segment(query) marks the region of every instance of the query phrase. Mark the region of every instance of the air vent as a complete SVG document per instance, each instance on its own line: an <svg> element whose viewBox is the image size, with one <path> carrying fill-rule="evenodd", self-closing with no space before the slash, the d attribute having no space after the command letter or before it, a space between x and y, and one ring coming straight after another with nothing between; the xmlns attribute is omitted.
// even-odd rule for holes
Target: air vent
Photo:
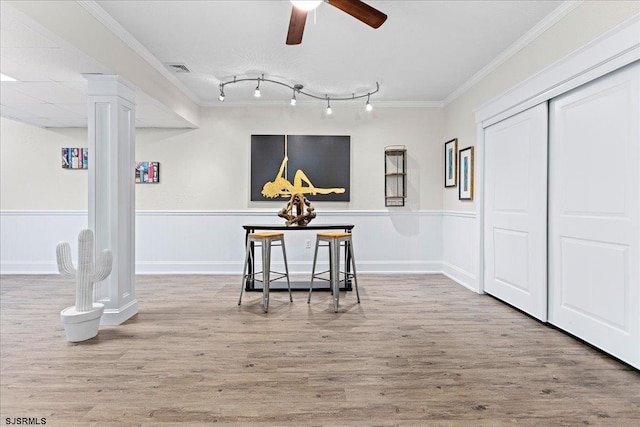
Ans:
<svg viewBox="0 0 640 427"><path fill-rule="evenodd" d="M173 72L178 73L189 73L190 71L186 65L185 64L177 63L169 63L165 65Z"/></svg>

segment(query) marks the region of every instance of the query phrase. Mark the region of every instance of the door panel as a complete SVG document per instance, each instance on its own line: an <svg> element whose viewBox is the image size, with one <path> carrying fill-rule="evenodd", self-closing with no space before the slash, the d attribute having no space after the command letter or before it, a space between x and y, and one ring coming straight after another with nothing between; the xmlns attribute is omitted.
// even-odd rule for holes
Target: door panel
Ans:
<svg viewBox="0 0 640 427"><path fill-rule="evenodd" d="M485 192L484 215L484 253L485 259L484 290L489 293L543 321L547 319L547 108L547 104L541 104L515 116L508 118L485 129Z"/></svg>
<svg viewBox="0 0 640 427"><path fill-rule="evenodd" d="M640 368L640 231L639 224L640 202L640 89L639 85L640 65L635 63L556 98L550 103L549 278L549 322L635 366Z"/></svg>

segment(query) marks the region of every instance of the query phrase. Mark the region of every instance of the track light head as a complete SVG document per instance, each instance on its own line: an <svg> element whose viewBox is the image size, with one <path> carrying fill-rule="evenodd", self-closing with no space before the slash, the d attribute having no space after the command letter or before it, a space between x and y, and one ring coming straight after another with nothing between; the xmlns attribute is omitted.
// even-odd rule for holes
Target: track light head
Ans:
<svg viewBox="0 0 640 427"><path fill-rule="evenodd" d="M370 103L370 94L367 95L367 100L366 105L365 107L368 112L372 111L373 107Z"/></svg>
<svg viewBox="0 0 640 427"><path fill-rule="evenodd" d="M259 77L257 80L257 84L256 88L254 92L254 96L257 98L261 97L260 84L261 80Z"/></svg>

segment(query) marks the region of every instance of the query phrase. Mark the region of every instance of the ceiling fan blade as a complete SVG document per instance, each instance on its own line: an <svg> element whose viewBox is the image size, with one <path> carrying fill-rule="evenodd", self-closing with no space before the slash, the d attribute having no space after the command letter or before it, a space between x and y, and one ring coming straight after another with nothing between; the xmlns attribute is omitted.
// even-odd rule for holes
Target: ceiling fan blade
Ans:
<svg viewBox="0 0 640 427"><path fill-rule="evenodd" d="M296 7L292 7L291 15L287 37L286 42L287 45L293 45L300 44L302 40L305 25L308 12L297 8Z"/></svg>
<svg viewBox="0 0 640 427"><path fill-rule="evenodd" d="M387 18L387 15L368 5L359 0L329 0L329 4L341 10L357 19L374 28L378 28L384 23Z"/></svg>

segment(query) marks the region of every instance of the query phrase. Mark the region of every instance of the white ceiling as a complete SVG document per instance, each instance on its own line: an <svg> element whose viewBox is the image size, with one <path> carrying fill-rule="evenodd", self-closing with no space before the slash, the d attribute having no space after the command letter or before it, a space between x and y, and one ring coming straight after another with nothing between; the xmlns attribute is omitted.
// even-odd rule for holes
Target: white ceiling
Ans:
<svg viewBox="0 0 640 427"><path fill-rule="evenodd" d="M16 78L17 82L0 82L0 116L41 127L87 127L87 82L81 74L101 73L110 75L113 71L87 56L43 28L3 0L0 4L0 71L4 74ZM139 91L136 95L136 127L184 127L190 125L166 107Z"/></svg>
<svg viewBox="0 0 640 427"><path fill-rule="evenodd" d="M372 104L434 105L452 99L499 57L510 51L565 2L548 0L536 1L366 1L372 6L387 14L388 20L376 31L326 3L308 16L302 45L286 46L285 42L291 7L289 1L84 1L82 5L198 104L219 106L263 103L287 103L291 90L264 82L261 87L263 96L259 101L253 98L254 82L227 86L225 103L217 101L219 83L234 78L264 76L290 85L303 83L305 90L320 96L340 97L370 92L380 82L380 92L371 98ZM31 19L2 1L0 29L1 71L20 81L1 83L1 115L39 126L86 127L86 85L81 73L113 73L109 69L40 27ZM137 102L137 127L181 127L185 123L165 107L139 92ZM190 73L170 74L165 63L183 63L190 69Z"/></svg>

